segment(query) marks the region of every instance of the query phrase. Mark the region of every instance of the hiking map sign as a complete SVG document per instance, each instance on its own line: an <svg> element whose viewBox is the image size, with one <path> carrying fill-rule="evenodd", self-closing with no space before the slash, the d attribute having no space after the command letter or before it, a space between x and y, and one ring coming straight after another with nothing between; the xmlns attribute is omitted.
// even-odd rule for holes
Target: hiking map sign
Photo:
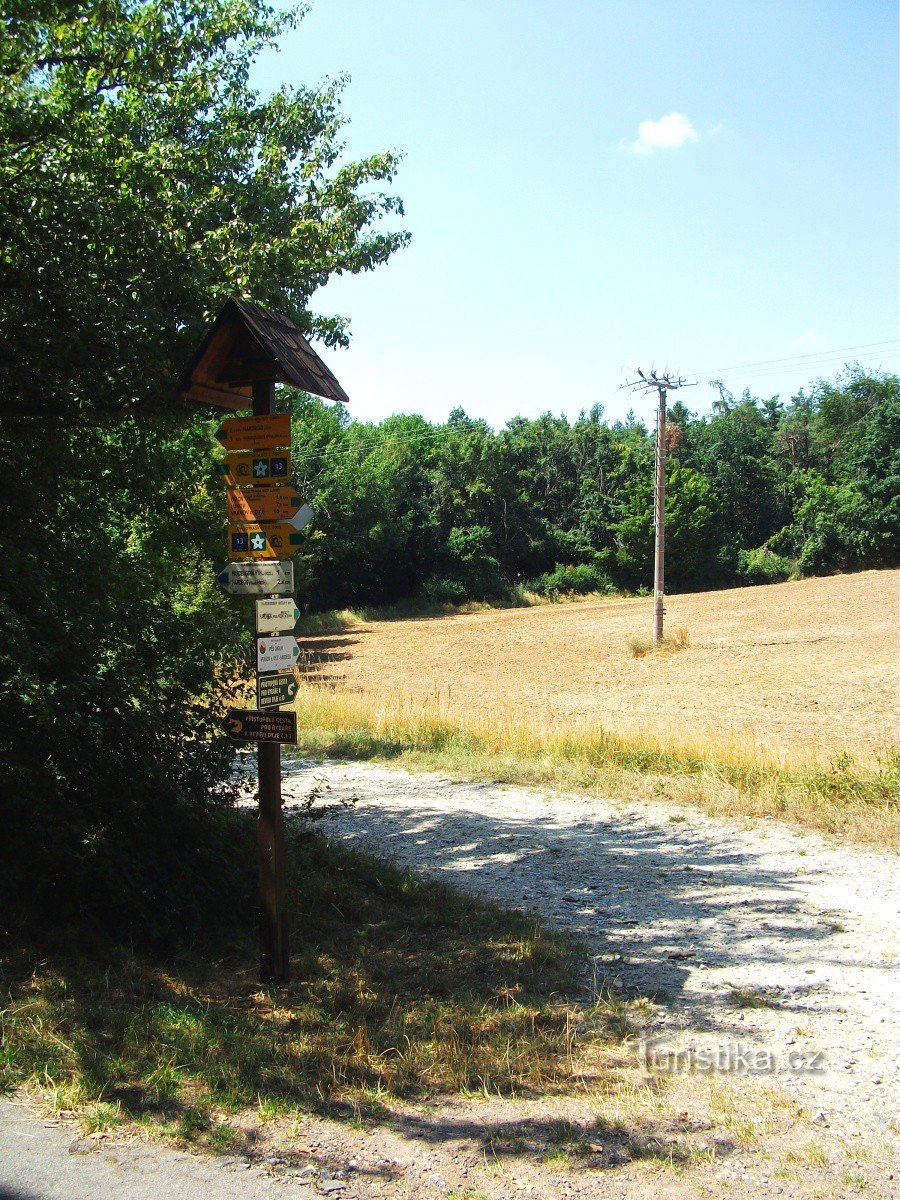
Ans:
<svg viewBox="0 0 900 1200"><path fill-rule="evenodd" d="M290 703L294 700L299 689L299 685L292 671L272 674L257 674L257 708L264 709Z"/></svg>
<svg viewBox="0 0 900 1200"><path fill-rule="evenodd" d="M277 561L273 562L231 562L218 576L219 586L228 593L234 595L292 595L294 588L293 564L289 561Z"/></svg>
<svg viewBox="0 0 900 1200"><path fill-rule="evenodd" d="M232 740L286 744L295 744L297 740L297 714L293 712L267 711L230 709L224 720L225 731Z"/></svg>

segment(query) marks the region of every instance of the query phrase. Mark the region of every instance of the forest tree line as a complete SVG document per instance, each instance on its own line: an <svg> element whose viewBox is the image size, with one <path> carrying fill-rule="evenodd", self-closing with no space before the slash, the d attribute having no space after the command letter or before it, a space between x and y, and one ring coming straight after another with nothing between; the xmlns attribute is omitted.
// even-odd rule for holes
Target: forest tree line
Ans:
<svg viewBox="0 0 900 1200"><path fill-rule="evenodd" d="M500 430L458 408L440 425L414 415L393 416L375 424L354 422L344 409L294 394L296 481L319 515L312 537L299 557L299 597L310 609L387 604L412 597L428 604L505 597L521 586L542 593L645 590L653 577L655 432L634 418L606 424L599 406L573 420L547 414L536 419L516 418ZM666 524L666 580L671 591L708 588L895 563L900 549L900 379L866 373L857 367L831 383L821 381L786 401L721 395L710 415L698 416L678 400L669 407Z"/></svg>

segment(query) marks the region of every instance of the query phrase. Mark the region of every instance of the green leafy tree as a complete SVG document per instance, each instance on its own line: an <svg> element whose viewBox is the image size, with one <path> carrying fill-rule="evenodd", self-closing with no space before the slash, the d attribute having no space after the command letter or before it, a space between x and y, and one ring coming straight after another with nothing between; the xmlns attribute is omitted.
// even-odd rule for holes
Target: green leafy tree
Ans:
<svg viewBox="0 0 900 1200"><path fill-rule="evenodd" d="M31 915L80 912L150 932L175 911L186 930L236 877L233 840L223 834L232 756L216 721L243 673L249 648L234 604L215 593L213 566L222 555L224 495L212 481L211 422L172 399L180 370L206 323L226 297L238 293L283 310L331 344L347 340L341 318L308 314L310 297L333 273L366 270L384 262L406 237L380 228L379 217L401 211L398 202L378 189L392 177L397 160L387 152L353 163L341 159L339 83L259 97L248 84L253 57L294 20L254 0L5 0L0 59L0 428L0 721L5 776L0 847L0 903L26 903Z"/></svg>

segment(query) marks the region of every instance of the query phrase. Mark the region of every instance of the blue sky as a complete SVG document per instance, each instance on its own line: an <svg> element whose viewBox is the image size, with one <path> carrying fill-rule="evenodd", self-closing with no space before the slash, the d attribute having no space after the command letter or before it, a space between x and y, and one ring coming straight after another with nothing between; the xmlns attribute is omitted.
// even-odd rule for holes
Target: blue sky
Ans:
<svg viewBox="0 0 900 1200"><path fill-rule="evenodd" d="M498 426L516 414L577 413L600 402L610 418L651 414L652 398L619 390L637 366L671 370L700 382L681 398L705 412L716 394L706 383L719 376L733 391L786 397L818 376L832 377L847 360L898 371L898 29L894 0L787 2L555 0L315 0L307 17L260 65L254 81L261 90L349 73L343 104L347 153L355 157L388 147L406 154L393 189L404 201L412 245L374 273L335 280L314 296L314 308L351 317L351 350L322 352L351 397L351 412L363 421L411 410L440 421L456 404Z"/></svg>

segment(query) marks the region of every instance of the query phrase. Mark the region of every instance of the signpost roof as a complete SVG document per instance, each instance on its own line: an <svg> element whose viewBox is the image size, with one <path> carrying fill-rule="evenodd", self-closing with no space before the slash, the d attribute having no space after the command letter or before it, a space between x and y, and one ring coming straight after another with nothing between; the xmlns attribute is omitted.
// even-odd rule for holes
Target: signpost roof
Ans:
<svg viewBox="0 0 900 1200"><path fill-rule="evenodd" d="M232 298L225 303L185 370L179 386L179 394L185 399L204 406L238 411L250 407L254 380L287 383L328 400L347 403L348 397L334 375L317 354L299 329L288 317L242 299Z"/></svg>

